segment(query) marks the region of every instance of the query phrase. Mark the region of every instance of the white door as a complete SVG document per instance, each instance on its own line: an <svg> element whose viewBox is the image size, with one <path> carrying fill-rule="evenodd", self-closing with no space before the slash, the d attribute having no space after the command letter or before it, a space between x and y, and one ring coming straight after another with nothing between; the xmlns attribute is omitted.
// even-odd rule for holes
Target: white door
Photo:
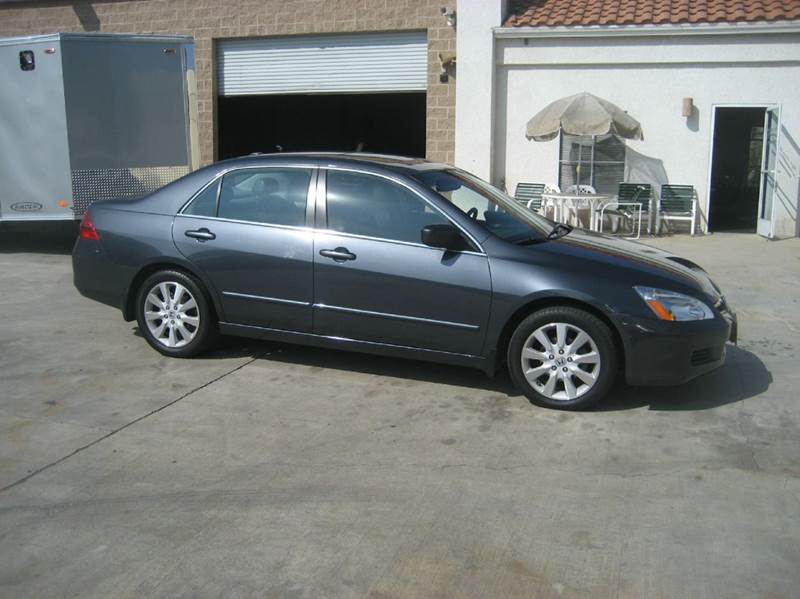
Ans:
<svg viewBox="0 0 800 599"><path fill-rule="evenodd" d="M217 77L218 91L221 96L276 94L359 93L425 91L427 86L427 37L425 32L388 32L384 33L369 33L251 38L220 41L217 46Z"/></svg>
<svg viewBox="0 0 800 599"><path fill-rule="evenodd" d="M773 236L774 226L773 218L776 181L776 172L778 143L780 119L780 107L774 107L766 109L764 124L762 166L761 171L757 228L758 234L768 238Z"/></svg>

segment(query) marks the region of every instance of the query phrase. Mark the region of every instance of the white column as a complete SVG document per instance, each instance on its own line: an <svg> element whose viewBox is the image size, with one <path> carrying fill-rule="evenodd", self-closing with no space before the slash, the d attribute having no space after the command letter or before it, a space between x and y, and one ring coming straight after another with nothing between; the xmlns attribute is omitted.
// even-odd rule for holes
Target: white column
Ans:
<svg viewBox="0 0 800 599"><path fill-rule="evenodd" d="M494 116L495 48L492 28L502 25L506 4L506 0L457 0L457 59L455 149L455 164L486 180L490 180L492 167Z"/></svg>

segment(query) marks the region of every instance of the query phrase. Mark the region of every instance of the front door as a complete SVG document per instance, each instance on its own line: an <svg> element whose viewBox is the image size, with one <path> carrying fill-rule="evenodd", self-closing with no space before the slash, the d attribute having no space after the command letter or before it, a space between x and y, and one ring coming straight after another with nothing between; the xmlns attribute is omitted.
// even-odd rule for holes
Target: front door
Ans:
<svg viewBox="0 0 800 599"><path fill-rule="evenodd" d="M774 228L773 217L773 211L776 182L776 171L778 136L780 120L780 108L774 107L766 110L764 118L764 136L762 166L760 176L760 184L757 229L758 234L767 237L772 237Z"/></svg>
<svg viewBox="0 0 800 599"><path fill-rule="evenodd" d="M327 174L324 197L322 229L314 235L314 330L315 334L464 354L481 355L490 308L491 288L487 257L478 251L454 252L429 247L421 244L421 229L428 224L446 224L450 221L418 194L395 181L369 174L331 169Z"/></svg>
<svg viewBox="0 0 800 599"><path fill-rule="evenodd" d="M178 250L207 276L220 296L224 314L219 316L232 323L311 333L311 305L313 297L313 236L307 225L306 209L314 171L308 168L270 167L266 168L248 168L231 171L205 189L176 217L173 228L173 237Z"/></svg>

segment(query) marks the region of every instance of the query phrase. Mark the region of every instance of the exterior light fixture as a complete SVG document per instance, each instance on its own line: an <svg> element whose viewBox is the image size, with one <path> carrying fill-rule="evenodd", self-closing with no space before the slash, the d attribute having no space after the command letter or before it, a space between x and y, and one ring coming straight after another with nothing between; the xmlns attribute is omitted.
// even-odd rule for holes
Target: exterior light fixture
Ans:
<svg viewBox="0 0 800 599"><path fill-rule="evenodd" d="M455 27L457 22L457 15L455 10L448 11L446 7L441 7L440 11L445 18L449 26Z"/></svg>
<svg viewBox="0 0 800 599"><path fill-rule="evenodd" d="M441 67L441 71L439 77L440 83L447 83L449 80L449 67L455 66L456 62L456 55L453 53L439 53L438 56L440 63Z"/></svg>
<svg viewBox="0 0 800 599"><path fill-rule="evenodd" d="M691 116L693 112L693 98L689 97L685 97L682 101L682 116L687 118Z"/></svg>

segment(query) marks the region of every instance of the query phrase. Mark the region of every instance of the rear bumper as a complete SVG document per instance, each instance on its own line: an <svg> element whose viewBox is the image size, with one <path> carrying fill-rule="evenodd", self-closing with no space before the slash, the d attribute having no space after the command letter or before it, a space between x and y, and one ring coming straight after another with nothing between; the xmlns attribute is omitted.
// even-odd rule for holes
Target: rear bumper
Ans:
<svg viewBox="0 0 800 599"><path fill-rule="evenodd" d="M640 386L681 384L724 365L726 353L726 345L728 341L736 342L737 323L735 314L726 311L717 315L713 320L682 322L669 322L625 316L621 326L626 350L626 379L629 384Z"/></svg>
<svg viewBox="0 0 800 599"><path fill-rule="evenodd" d="M109 260L103 251L100 242L86 240L78 238L72 252L73 278L74 285L81 295L94 300L123 310L127 287L126 283L127 279L120 267Z"/></svg>

